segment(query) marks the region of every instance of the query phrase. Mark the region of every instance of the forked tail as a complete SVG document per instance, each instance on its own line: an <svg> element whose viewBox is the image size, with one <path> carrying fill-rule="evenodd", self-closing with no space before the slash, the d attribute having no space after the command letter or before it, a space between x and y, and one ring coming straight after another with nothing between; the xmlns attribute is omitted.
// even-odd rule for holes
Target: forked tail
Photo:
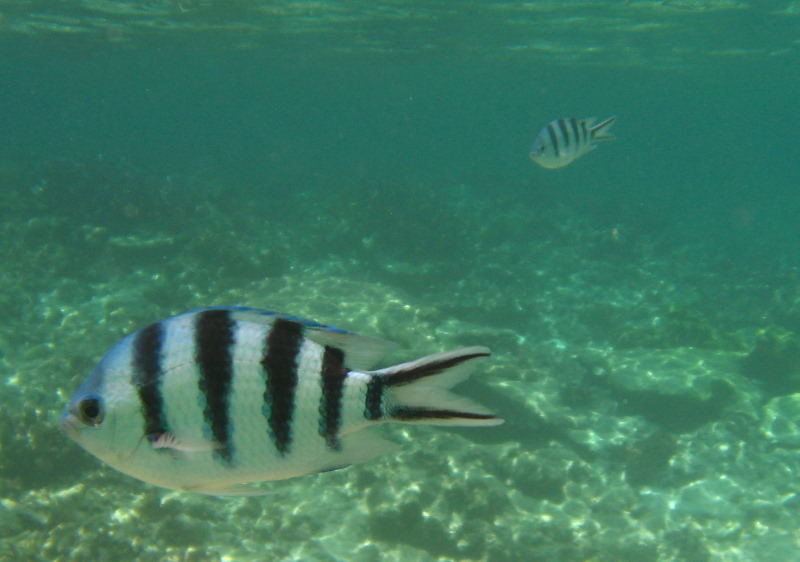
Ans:
<svg viewBox="0 0 800 562"><path fill-rule="evenodd" d="M504 420L483 406L469 399L450 392L451 388L467 379L479 361L491 354L488 348L475 346L437 354L372 372L373 376L367 391L367 405L368 418L379 420L457 426L489 426L501 424Z"/></svg>
<svg viewBox="0 0 800 562"><path fill-rule="evenodd" d="M592 141L612 140L616 138L616 137L608 131L616 120L616 116L612 116L602 122L591 127L591 137Z"/></svg>

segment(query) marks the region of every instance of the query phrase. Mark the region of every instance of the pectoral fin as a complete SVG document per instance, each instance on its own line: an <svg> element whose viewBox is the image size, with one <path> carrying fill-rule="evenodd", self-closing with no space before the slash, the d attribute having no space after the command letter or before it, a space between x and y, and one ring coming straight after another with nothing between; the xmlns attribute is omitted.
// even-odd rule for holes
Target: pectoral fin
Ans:
<svg viewBox="0 0 800 562"><path fill-rule="evenodd" d="M195 441L179 439L173 432L161 432L147 435L148 440L154 449L167 449L187 453L217 450L222 446L218 443L210 440L197 440Z"/></svg>

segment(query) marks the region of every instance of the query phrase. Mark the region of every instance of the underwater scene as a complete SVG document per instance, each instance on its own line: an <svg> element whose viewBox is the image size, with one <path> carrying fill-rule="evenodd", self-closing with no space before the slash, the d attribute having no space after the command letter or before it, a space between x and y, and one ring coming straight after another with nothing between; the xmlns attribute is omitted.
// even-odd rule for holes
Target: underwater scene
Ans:
<svg viewBox="0 0 800 562"><path fill-rule="evenodd" d="M0 532L1 560L282 561L800 561L800 204L800 2L793 0L463 0L72 0L0 0Z"/></svg>

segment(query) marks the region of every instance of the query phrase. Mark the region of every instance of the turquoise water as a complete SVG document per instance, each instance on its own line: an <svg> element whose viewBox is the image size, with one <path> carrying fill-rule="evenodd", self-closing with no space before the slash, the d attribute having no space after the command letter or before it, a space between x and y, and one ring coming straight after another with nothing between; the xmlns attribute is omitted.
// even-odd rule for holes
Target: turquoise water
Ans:
<svg viewBox="0 0 800 562"><path fill-rule="evenodd" d="M800 559L798 473L800 466L800 324L798 155L800 3L794 1L464 2L51 2L0 2L0 312L0 558L12 560L453 560L732 561ZM488 345L494 354L461 389L507 418L501 427L457 430L395 425L384 429L401 451L346 470L273 483L274 494L257 498L217 498L153 488L105 467L59 431L58 415L79 383L120 336L185 309L218 304L247 305L288 312L401 344L385 365L464 345ZM539 130L555 117L615 116L615 139L559 171L539 168L526 155Z"/></svg>

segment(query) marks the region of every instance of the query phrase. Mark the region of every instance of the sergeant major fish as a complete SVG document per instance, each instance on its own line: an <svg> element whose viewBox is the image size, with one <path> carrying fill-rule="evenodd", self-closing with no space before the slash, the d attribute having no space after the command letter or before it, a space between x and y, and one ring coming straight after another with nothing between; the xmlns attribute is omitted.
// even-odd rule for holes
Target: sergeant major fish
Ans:
<svg viewBox="0 0 800 562"><path fill-rule="evenodd" d="M113 346L70 400L60 422L65 431L91 454L124 473L157 486L216 495L253 495L264 493L255 483L332 470L366 461L395 447L368 428L382 422L395 422L461 426L493 426L504 421L479 404L448 391L467 378L477 362L491 354L487 347L469 347L437 354L387 368L368 370L393 344L300 318L247 307L213 307L194 310L160 321L131 334Z"/></svg>
<svg viewBox="0 0 800 562"><path fill-rule="evenodd" d="M616 118L615 116L595 125L596 118L579 119L573 118L560 118L552 121L539 133L530 152L530 158L544 168L554 169L566 166L581 156L597 148L596 141L611 140L616 138L608 132Z"/></svg>

